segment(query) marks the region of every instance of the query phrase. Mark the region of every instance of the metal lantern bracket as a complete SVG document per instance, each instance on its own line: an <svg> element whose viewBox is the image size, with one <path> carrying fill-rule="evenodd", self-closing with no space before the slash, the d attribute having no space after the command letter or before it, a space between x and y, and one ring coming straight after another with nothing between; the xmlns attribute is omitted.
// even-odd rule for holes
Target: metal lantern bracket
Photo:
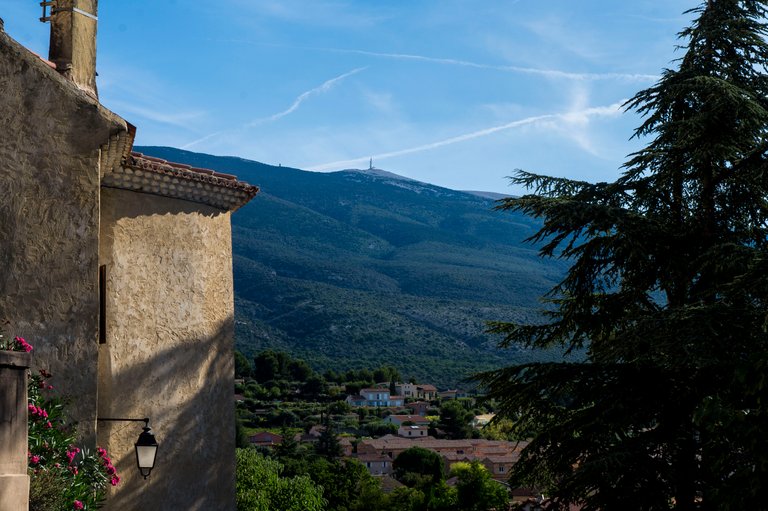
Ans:
<svg viewBox="0 0 768 511"><path fill-rule="evenodd" d="M137 465L142 476L147 480L154 466L158 444L148 425L150 418L96 418L100 422L145 422L142 432L134 445L136 452Z"/></svg>

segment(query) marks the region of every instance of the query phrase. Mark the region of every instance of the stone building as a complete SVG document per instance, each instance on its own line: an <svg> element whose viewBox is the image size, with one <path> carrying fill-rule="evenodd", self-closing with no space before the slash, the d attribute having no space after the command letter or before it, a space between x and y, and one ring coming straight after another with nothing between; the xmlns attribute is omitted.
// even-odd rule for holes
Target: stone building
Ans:
<svg viewBox="0 0 768 511"><path fill-rule="evenodd" d="M106 509L234 509L233 304L230 214L254 196L258 189L231 176L147 157L131 151L136 128L98 103L95 80L96 0L59 0L50 13L51 45L48 61L38 57L0 30L0 321L10 333L22 335L35 345L33 366L50 370L60 392L73 398L69 410L85 445L107 447L123 480L109 496ZM133 445L142 428L134 422L97 422L98 417L148 418L160 445L155 470L147 481L137 473Z"/></svg>

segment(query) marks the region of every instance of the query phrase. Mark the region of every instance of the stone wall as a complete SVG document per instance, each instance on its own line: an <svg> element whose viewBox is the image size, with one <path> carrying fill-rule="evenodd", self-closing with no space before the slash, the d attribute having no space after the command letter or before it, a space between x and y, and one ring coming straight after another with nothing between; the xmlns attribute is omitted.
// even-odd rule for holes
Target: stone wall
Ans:
<svg viewBox="0 0 768 511"><path fill-rule="evenodd" d="M98 444L108 449L124 482L109 496L106 509L183 510L234 510L233 306L230 213L186 201L104 187L102 197L100 264L106 265L106 343L99 347L99 417L147 417L160 445L155 470L146 482L137 472L133 445L141 430L140 423L98 423Z"/></svg>
<svg viewBox="0 0 768 511"><path fill-rule="evenodd" d="M84 440L93 439L98 349L98 288L99 169L100 147L113 133L126 130L126 123L107 110L0 30L0 322L9 335L23 335L35 348L35 365L50 370L61 393L77 397L69 409Z"/></svg>

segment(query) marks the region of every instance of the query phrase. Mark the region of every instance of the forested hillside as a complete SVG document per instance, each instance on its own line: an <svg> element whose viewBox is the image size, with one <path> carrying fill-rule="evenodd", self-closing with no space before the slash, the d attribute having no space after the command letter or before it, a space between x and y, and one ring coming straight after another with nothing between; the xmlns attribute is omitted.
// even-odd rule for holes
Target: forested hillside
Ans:
<svg viewBox="0 0 768 511"><path fill-rule="evenodd" d="M525 216L493 211L494 200L469 193L454 191L378 171L309 172L230 157L219 157L162 147L136 147L145 154L233 174L262 188L256 198L232 216L236 305L236 341L238 349L250 356L266 347L286 351L309 361L317 370L379 367L382 363L394 365L404 377L452 387L472 372L518 361L556 357L554 353L497 350L497 339L484 334L485 320L532 319L540 306L538 299L562 274L564 265L538 259L535 249L521 241L535 230L535 223Z"/></svg>

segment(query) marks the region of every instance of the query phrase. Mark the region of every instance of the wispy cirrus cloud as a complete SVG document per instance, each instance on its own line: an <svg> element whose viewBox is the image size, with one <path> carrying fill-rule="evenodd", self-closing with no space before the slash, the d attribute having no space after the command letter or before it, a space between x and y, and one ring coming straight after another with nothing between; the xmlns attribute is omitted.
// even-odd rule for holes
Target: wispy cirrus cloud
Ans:
<svg viewBox="0 0 768 511"><path fill-rule="evenodd" d="M552 69L489 64L449 58L442 58L411 54L377 52L355 49L327 48L306 48L321 51L353 54L392 59L417 61L448 65L468 67L542 76L549 78L585 81L608 80L623 80L628 81L651 82L658 80L660 75L636 73L608 73L574 72Z"/></svg>
<svg viewBox="0 0 768 511"><path fill-rule="evenodd" d="M343 80L366 69L366 67L360 67L330 79L324 82L320 85L300 94L287 109L269 116L256 119L236 129L246 129L255 127L262 124L278 120L294 112L307 100L313 96L329 91ZM183 145L181 149L189 149L199 144L217 136L233 130L225 130L211 133Z"/></svg>
<svg viewBox="0 0 768 511"><path fill-rule="evenodd" d="M324 93L330 90L344 79L360 72L366 69L366 67L360 67L340 75L328 80L316 87L301 93L287 109L269 116L257 119L245 125L246 128L253 127L268 122L272 122L284 117L294 112L308 99L313 96Z"/></svg>
<svg viewBox="0 0 768 511"><path fill-rule="evenodd" d="M128 114L156 122L183 128L188 128L190 122L205 116L206 111L179 111L171 112L158 108L154 108L154 105L139 106L131 102L111 100L108 103L110 109L122 115Z"/></svg>
<svg viewBox="0 0 768 511"><path fill-rule="evenodd" d="M416 153L451 145L487 136L498 132L531 125L544 125L556 122L571 124L575 122L583 125L585 120L595 117L613 117L621 114L624 100L607 106L590 107L577 111L570 110L562 113L533 116L503 124L471 132L426 144L394 151L373 155L373 159L378 160ZM368 162L371 156L367 156L315 165L307 166L308 170L319 171L337 169Z"/></svg>

